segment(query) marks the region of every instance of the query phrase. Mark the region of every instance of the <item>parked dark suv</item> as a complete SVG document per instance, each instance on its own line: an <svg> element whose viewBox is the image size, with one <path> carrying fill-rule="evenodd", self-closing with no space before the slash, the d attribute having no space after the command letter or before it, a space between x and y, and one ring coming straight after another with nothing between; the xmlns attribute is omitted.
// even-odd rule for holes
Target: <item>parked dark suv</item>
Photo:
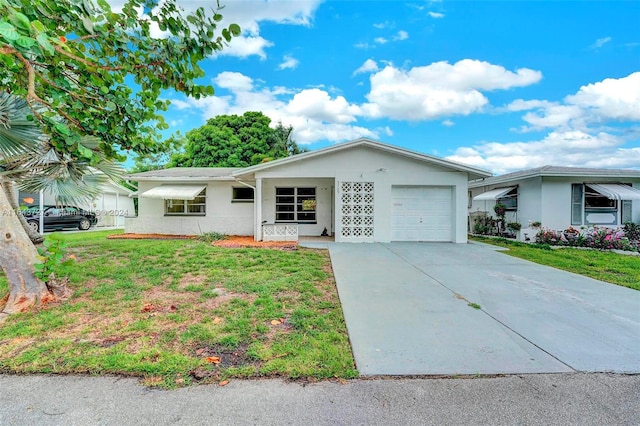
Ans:
<svg viewBox="0 0 640 426"><path fill-rule="evenodd" d="M44 230L53 230L69 228L77 228L81 230L87 230L93 225L97 224L97 218L95 214L74 206L44 206ZM39 231L40 221L40 212L38 206L32 206L22 212L26 220L33 230Z"/></svg>

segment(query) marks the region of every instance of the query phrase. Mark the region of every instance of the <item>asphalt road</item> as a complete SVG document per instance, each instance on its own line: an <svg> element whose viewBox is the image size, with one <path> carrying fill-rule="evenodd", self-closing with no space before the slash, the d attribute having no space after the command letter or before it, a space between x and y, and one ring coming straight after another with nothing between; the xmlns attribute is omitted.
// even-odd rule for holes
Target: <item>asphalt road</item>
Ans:
<svg viewBox="0 0 640 426"><path fill-rule="evenodd" d="M0 375L0 425L217 425L462 425L471 424L510 425L640 425L640 375L621 375L594 373L517 375L493 378L442 379L375 379L350 381L345 383L325 382L304 385L277 380L233 381L226 386L203 385L167 391L144 388L135 380L110 377L43 376L22 376Z"/></svg>

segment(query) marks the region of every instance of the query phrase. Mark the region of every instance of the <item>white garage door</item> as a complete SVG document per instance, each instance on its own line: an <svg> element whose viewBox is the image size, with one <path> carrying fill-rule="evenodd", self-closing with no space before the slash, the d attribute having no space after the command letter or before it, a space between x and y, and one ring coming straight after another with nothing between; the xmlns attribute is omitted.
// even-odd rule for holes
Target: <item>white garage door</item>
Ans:
<svg viewBox="0 0 640 426"><path fill-rule="evenodd" d="M393 208L392 213L392 241L453 241L453 214L452 191L451 187L413 186L393 186L392 191Z"/></svg>

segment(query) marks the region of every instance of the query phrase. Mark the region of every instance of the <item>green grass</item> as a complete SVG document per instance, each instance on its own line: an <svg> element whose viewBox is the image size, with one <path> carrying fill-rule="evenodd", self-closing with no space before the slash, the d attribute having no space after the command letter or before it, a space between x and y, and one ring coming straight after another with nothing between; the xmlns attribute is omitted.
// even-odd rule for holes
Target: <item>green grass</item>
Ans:
<svg viewBox="0 0 640 426"><path fill-rule="evenodd" d="M118 374L142 377L147 384L168 387L184 385L197 381L210 382L231 378L274 376L289 378L352 378L357 376L327 252L311 250L284 251L268 249L236 249L218 248L199 240L106 240L107 232L60 234L67 244L67 252L76 256L76 262L64 269L74 293L70 300L38 310L11 316L0 328L0 371L22 373L65 373ZM0 272L0 297L8 292L6 279ZM211 357L220 357L220 364L208 362Z"/></svg>
<svg viewBox="0 0 640 426"><path fill-rule="evenodd" d="M552 249L547 246L540 246L501 239L484 238L473 236L473 240L508 248L505 254L564 270L587 276L595 279L638 290L640 290L640 256L624 255L612 252L593 250L585 250L572 248Z"/></svg>

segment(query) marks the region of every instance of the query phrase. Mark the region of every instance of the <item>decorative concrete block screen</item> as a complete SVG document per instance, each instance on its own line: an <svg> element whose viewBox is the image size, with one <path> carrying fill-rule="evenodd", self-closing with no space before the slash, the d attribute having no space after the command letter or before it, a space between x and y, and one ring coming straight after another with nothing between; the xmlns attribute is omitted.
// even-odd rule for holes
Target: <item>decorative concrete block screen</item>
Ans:
<svg viewBox="0 0 640 426"><path fill-rule="evenodd" d="M298 241L298 224L262 224L262 235L264 241Z"/></svg>
<svg viewBox="0 0 640 426"><path fill-rule="evenodd" d="M341 214L340 219L341 229L340 234L343 239L348 240L358 240L362 241L373 240L374 232L374 182L341 182L339 187L340 189Z"/></svg>

